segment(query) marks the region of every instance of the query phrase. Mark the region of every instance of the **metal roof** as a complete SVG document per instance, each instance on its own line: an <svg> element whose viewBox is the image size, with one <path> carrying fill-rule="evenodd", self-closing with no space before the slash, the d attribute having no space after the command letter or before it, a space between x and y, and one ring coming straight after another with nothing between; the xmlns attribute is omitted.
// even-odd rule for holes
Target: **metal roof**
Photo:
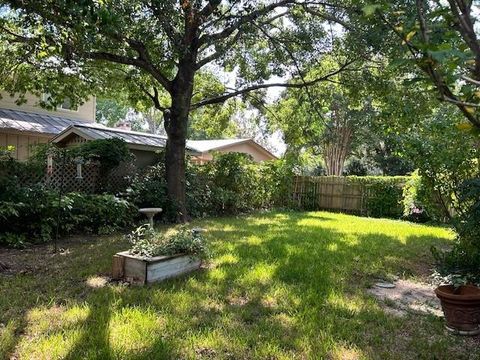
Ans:
<svg viewBox="0 0 480 360"><path fill-rule="evenodd" d="M159 135L107 127L101 124L95 123L88 123L84 121L65 118L53 115L34 113L19 110L3 109L0 108L0 129L8 129L25 132L33 132L54 135L52 142L59 142L71 133L76 133L90 140L118 138L122 139L128 144L145 147L164 148L167 140L166 136ZM192 152L201 153L241 143L253 141L252 139L223 139L219 140L187 140L186 149Z"/></svg>
<svg viewBox="0 0 480 360"><path fill-rule="evenodd" d="M79 130L92 140L103 139L119 138L130 144L151 146L156 147L165 147L166 143L166 137L160 135L145 133L107 127L101 128L93 127L88 124L78 124L70 126Z"/></svg>
<svg viewBox="0 0 480 360"><path fill-rule="evenodd" d="M95 126L99 124L84 124L77 124L71 125L51 140L51 141L56 143L60 142L72 133L82 136L89 140L119 138L125 141L127 144L145 147L164 148L166 144L167 138L161 135L133 131L115 128L103 127ZM199 151L187 144L186 149L196 153Z"/></svg>
<svg viewBox="0 0 480 360"><path fill-rule="evenodd" d="M0 109L0 128L8 129L26 132L34 132L53 135L58 134L72 124L85 124L85 121L69 119L47 114L32 113L18 110L4 109ZM93 124L94 126L103 127L103 125L97 124Z"/></svg>

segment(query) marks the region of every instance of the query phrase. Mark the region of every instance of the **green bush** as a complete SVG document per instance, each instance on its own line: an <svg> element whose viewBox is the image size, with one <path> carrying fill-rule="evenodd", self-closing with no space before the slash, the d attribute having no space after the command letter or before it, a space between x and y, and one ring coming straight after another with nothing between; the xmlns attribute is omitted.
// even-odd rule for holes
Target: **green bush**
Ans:
<svg viewBox="0 0 480 360"><path fill-rule="evenodd" d="M98 234L105 234L131 225L136 209L129 203L112 195L88 195L76 193L65 194L59 202L58 193L47 189L39 185L31 187L21 187L17 192L12 192L9 200L5 200L5 194L0 201L0 227L2 231L0 238L0 244L15 247L20 247L27 243L49 242L55 235L57 224L61 235L82 232L88 232Z"/></svg>
<svg viewBox="0 0 480 360"><path fill-rule="evenodd" d="M401 205L402 197L402 189L408 178L404 176L348 176L346 180L350 183L360 184L365 187L368 195L367 197L366 206L368 216L376 217L399 218L401 217L403 209Z"/></svg>
<svg viewBox="0 0 480 360"><path fill-rule="evenodd" d="M464 182L457 190L458 196L458 200L462 205L463 211L458 214L453 223L457 233L457 238L455 243L451 250L442 252L435 248L431 248L437 264L436 270L438 276L442 282L447 282L457 285L468 283L473 283L480 286L480 184L480 178L475 178Z"/></svg>
<svg viewBox="0 0 480 360"><path fill-rule="evenodd" d="M285 200L290 189L293 173L288 165L282 160L255 163L248 155L239 153L228 153L224 154L216 154L213 160L204 165L197 165L187 162L186 179L186 198L188 213L193 217L200 217L208 215L234 214L248 212L253 210L270 208L274 206L287 206ZM127 199L139 207L160 207L164 209L163 216L164 221L171 221L176 218L168 198L164 166L161 162L136 177L127 193Z"/></svg>
<svg viewBox="0 0 480 360"><path fill-rule="evenodd" d="M444 214L440 204L435 201L435 190L430 185L428 179L419 175L419 171L417 169L408 179L403 189L403 197L402 201L403 207L403 217L408 220L418 222L435 221L439 221L443 220Z"/></svg>

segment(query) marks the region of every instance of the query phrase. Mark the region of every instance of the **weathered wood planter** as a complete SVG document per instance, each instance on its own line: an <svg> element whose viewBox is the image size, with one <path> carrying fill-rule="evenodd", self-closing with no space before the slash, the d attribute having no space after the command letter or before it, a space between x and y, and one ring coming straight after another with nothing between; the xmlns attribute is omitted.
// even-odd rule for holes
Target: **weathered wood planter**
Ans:
<svg viewBox="0 0 480 360"><path fill-rule="evenodd" d="M150 258L133 255L126 251L115 254L113 260L113 279L123 279L132 283L143 284L161 281L170 278L199 269L202 260L191 256L182 254L169 256L158 256Z"/></svg>

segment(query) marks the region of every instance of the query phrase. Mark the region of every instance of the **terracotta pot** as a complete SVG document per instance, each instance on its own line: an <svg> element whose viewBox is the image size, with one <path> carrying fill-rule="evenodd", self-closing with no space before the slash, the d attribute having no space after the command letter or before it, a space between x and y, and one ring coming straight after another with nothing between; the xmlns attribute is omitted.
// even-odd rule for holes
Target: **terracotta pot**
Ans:
<svg viewBox="0 0 480 360"><path fill-rule="evenodd" d="M434 290L440 300L447 324L447 329L462 335L475 335L480 333L480 288L472 285L459 286L456 290L453 285L443 285Z"/></svg>

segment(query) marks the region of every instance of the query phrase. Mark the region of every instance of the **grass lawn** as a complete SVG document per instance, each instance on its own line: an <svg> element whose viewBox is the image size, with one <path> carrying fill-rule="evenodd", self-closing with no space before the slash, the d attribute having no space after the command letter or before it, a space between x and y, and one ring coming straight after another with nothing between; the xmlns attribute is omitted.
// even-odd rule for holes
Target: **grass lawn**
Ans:
<svg viewBox="0 0 480 360"><path fill-rule="evenodd" d="M270 213L244 217L203 220L195 224L207 228L214 254L208 269L180 278L151 286L139 287L102 283L100 276L109 273L112 254L127 247L121 236L69 240L62 244L67 251L61 255L48 254L46 246L24 251L0 250L24 269L12 275L0 275L0 357L24 359L167 359L171 358L286 359L322 358L337 359L443 359L480 358L480 341L448 335L443 327L443 319L432 315L409 314L401 318L385 313L380 305L365 289L378 277L397 275L403 278L420 279L425 277L431 264L430 245L446 246L453 237L447 229L382 219L370 219L324 212L305 213Z"/></svg>

